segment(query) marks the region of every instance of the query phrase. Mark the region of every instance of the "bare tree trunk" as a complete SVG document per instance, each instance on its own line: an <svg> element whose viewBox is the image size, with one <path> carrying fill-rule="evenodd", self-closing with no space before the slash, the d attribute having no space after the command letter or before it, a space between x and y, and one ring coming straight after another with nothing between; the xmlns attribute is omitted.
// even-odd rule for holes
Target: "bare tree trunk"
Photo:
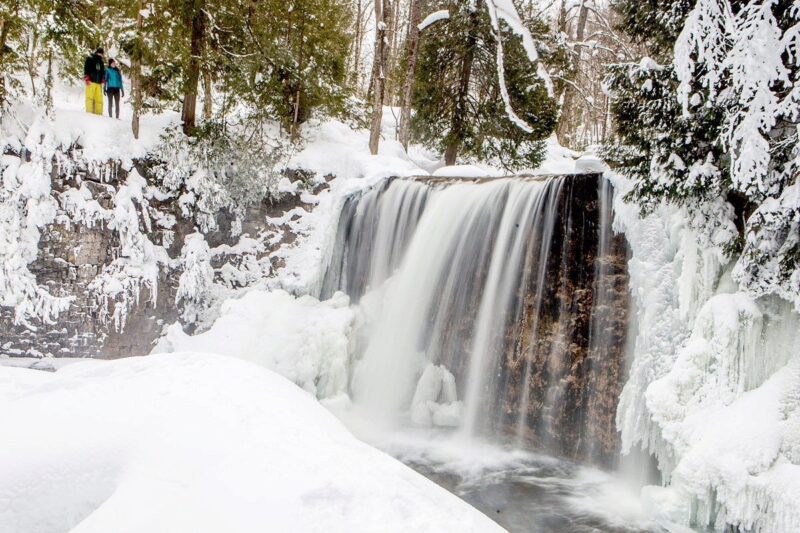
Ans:
<svg viewBox="0 0 800 533"><path fill-rule="evenodd" d="M6 86L4 62L5 44L7 39L9 23L4 19L0 19L0 110L2 110L5 104L6 96Z"/></svg>
<svg viewBox="0 0 800 533"><path fill-rule="evenodd" d="M48 52L47 65L47 70L45 84L45 96L44 94L45 112L50 119L54 118L54 109L52 93L53 81L53 53L51 48Z"/></svg>
<svg viewBox="0 0 800 533"><path fill-rule="evenodd" d="M575 88L567 84L564 89L561 112L556 132L559 142L564 146L570 146L570 136L573 132L575 125L572 120L575 116L573 107L575 99ZM588 16L588 8L587 4L588 0L582 0L577 20L575 37L576 45L573 50L575 65L570 75L572 83L577 83L580 73L582 57L583 43Z"/></svg>
<svg viewBox="0 0 800 533"><path fill-rule="evenodd" d="M461 134L466 120L470 81L472 74L475 50L477 43L477 34L478 16L477 12L470 12L470 24L466 52L462 62L459 83L459 89L456 98L456 105L451 120L451 125L445 151L445 162L448 166L456 164L457 154L461 144Z"/></svg>
<svg viewBox="0 0 800 533"><path fill-rule="evenodd" d="M401 107L399 133L399 139L404 148L407 150L410 136L410 126L411 108L416 65L419 50L420 40L420 34L419 25L421 21L421 0L410 0L409 25L406 40L406 69L404 83L401 98Z"/></svg>
<svg viewBox="0 0 800 533"><path fill-rule="evenodd" d="M291 130L291 137L293 141L299 140L299 129L301 105L301 96L303 88L302 80L298 78L295 94L293 116ZM301 19L300 27L297 63L299 72L302 72L304 68L304 55L305 49L304 45L305 35L305 18Z"/></svg>
<svg viewBox="0 0 800 533"><path fill-rule="evenodd" d="M378 154L385 91L386 71L388 51L386 32L391 16L391 0L375 0L375 12L376 28L374 61L372 75L372 84L373 106L369 144L370 152L374 155Z"/></svg>
<svg viewBox="0 0 800 533"><path fill-rule="evenodd" d="M355 22L354 50L352 78L351 82L354 89L357 89L359 78L360 64L361 46L363 38L362 26L363 12L363 0L357 0L357 6Z"/></svg>
<svg viewBox="0 0 800 533"><path fill-rule="evenodd" d="M391 106L396 101L397 93L395 75L396 65L398 57L397 51L399 34L401 28L400 19L400 7L403 0L396 0L392 6L390 21L387 25L388 37L389 42L387 51L386 84L385 92L387 93L386 99Z"/></svg>
<svg viewBox="0 0 800 533"><path fill-rule="evenodd" d="M140 121L140 115L142 107L142 92L141 81L142 61L141 57L142 53L141 47L143 23L143 18L141 13L143 9L143 0L139 0L136 19L136 37L138 42L132 58L131 73L131 82L133 106L132 131L135 139L139 139Z"/></svg>
<svg viewBox="0 0 800 533"><path fill-rule="evenodd" d="M36 52L38 37L35 28L29 37L26 63L31 85L32 95L35 98L37 94L35 83L36 73Z"/></svg>
<svg viewBox="0 0 800 533"><path fill-rule="evenodd" d="M191 28L190 59L184 89L184 97L182 113L183 130L185 134L190 135L194 133L196 122L196 107L200 74L201 62L203 55L203 47L205 39L205 27L204 0L194 0L194 8L192 11Z"/></svg>

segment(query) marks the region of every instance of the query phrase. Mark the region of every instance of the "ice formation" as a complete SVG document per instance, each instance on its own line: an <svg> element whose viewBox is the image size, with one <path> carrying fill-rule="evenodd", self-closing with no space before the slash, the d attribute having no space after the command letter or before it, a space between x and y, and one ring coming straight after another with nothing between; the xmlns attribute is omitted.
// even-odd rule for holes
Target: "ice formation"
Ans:
<svg viewBox="0 0 800 533"><path fill-rule="evenodd" d="M800 463L798 455L798 399L800 388L800 317L788 302L772 297L760 297L738 288L719 248L709 247L701 249L683 211L665 207L640 220L635 207L620 200L628 184L617 179L616 228L626 234L631 247L631 290L637 306L636 336L633 342L630 375L621 397L617 422L622 435L624 453L639 447L657 458L666 487L648 487L642 494L666 522L721 531L732 525L747 531L794 531L800 529Z"/></svg>
<svg viewBox="0 0 800 533"><path fill-rule="evenodd" d="M340 292L322 303L312 296L295 297L284 291L250 290L237 299L231 299L222 304L219 317L207 331L193 336L185 334L179 324L172 325L156 347L153 353L188 351L202 351L232 356L257 363L278 373L320 398L327 399L347 393L347 379L355 316L349 305L349 298Z"/></svg>

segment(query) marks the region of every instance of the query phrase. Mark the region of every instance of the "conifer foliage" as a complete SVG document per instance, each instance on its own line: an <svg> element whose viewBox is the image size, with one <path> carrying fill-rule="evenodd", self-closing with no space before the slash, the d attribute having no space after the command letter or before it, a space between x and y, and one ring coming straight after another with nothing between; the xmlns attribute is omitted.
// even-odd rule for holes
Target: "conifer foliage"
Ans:
<svg viewBox="0 0 800 533"><path fill-rule="evenodd" d="M558 108L524 49L521 37L504 27L499 32L494 29L487 11L476 9L470 2L452 1L436 7L449 10L448 20L430 26L423 32L412 99L416 112L412 124L412 132L415 139L443 151L447 164L454 164L459 154L468 158L496 160L509 170L524 167L534 168L541 162L544 152L543 140L554 130ZM542 23L528 22L529 29L536 35L543 36L548 31ZM502 90L507 90L511 111L506 105ZM500 74L504 75L505 87L501 84Z"/></svg>

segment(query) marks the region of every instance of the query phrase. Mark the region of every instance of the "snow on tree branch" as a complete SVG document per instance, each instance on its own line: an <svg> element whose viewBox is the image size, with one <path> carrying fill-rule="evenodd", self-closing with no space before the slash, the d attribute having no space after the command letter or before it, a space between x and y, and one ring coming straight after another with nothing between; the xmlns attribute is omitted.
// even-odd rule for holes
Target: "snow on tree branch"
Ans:
<svg viewBox="0 0 800 533"><path fill-rule="evenodd" d="M524 48L531 62L535 63L537 67L537 74L544 84L550 97L554 96L554 90L552 80L540 60L536 45L530 32L522 22L518 13L511 0L484 0L491 20L494 34L497 40L497 71L501 94L508 118L521 129L526 132L533 131L531 127L515 113L511 104L505 79L504 66L504 59L500 28L500 20L503 20L514 33L520 36Z"/></svg>
<svg viewBox="0 0 800 533"><path fill-rule="evenodd" d="M450 18L449 10L442 10L436 11L427 16L418 26L419 31L423 31L430 26L440 21L446 20Z"/></svg>

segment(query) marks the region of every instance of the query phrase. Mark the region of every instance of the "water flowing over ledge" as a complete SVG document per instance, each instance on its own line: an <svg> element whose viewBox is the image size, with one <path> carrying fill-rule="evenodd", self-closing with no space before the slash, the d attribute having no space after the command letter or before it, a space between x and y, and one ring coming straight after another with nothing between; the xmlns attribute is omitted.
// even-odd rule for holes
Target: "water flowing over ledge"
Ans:
<svg viewBox="0 0 800 533"><path fill-rule="evenodd" d="M619 447L614 421L617 400L623 381L628 301L625 240L611 232L611 186L598 174L480 180L390 179L344 200L333 253L322 284L321 297L327 297L337 290L344 290L364 310L366 335L357 353L351 383L354 401L378 417L424 425L459 426L463 434L489 436L497 441L543 449L564 456L610 465L615 460Z"/></svg>

